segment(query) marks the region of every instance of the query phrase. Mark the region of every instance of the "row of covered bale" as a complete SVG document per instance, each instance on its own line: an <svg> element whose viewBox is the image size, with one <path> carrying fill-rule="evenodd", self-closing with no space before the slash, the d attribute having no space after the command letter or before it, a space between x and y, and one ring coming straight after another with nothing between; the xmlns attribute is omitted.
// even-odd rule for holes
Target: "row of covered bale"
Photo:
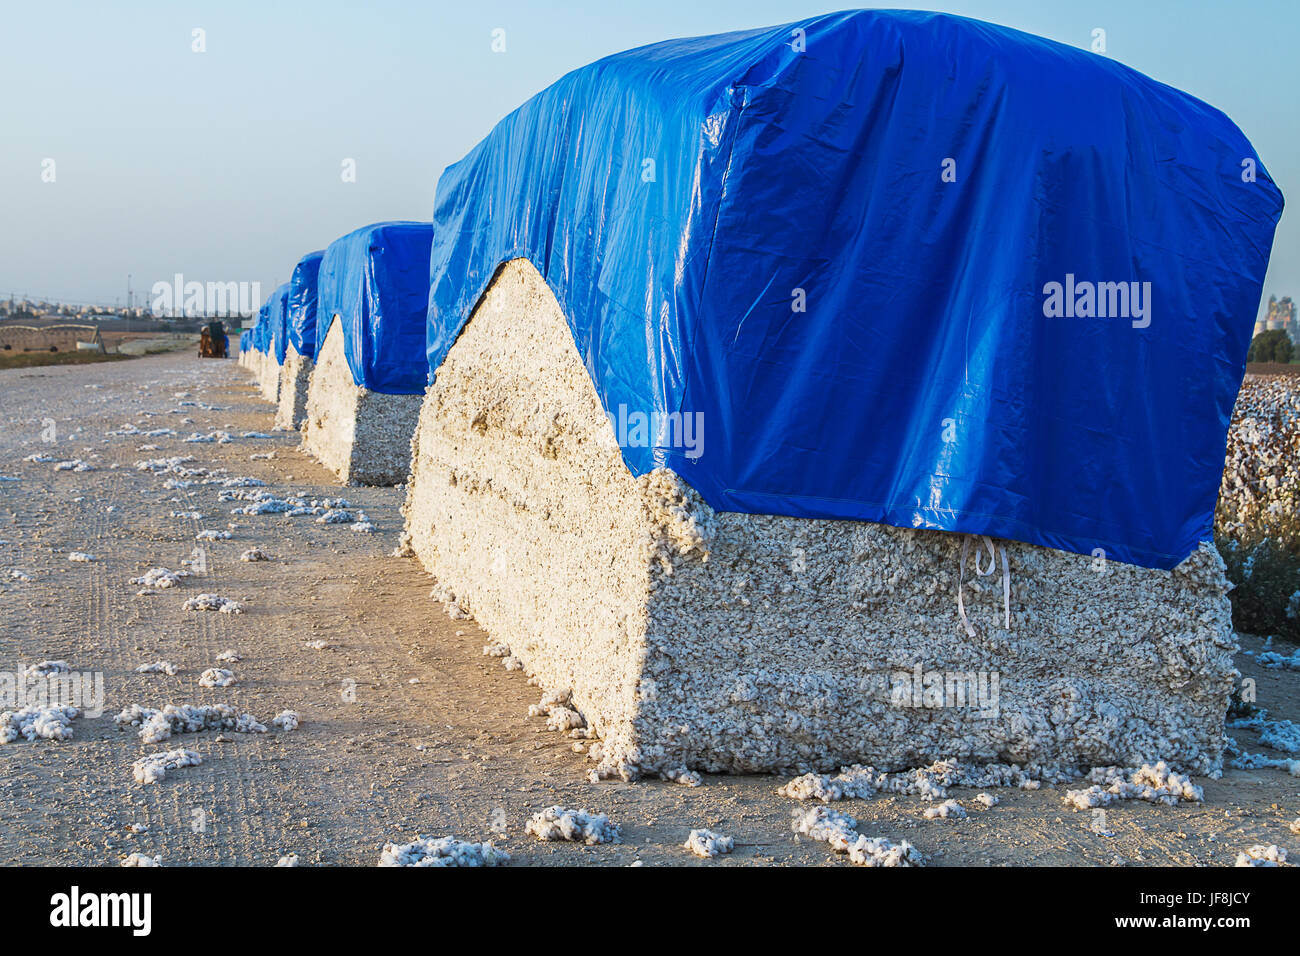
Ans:
<svg viewBox="0 0 1300 956"><path fill-rule="evenodd" d="M277 348L277 360L280 365L278 406L275 424L279 428L298 429L305 416L308 386L316 352L315 343L317 319L317 282L323 252L314 252L304 257L295 266L286 290L283 324L283 350Z"/></svg>
<svg viewBox="0 0 1300 956"><path fill-rule="evenodd" d="M1112 61L1000 27L934 14L857 11L774 28L643 47L573 72L522 106L440 179L432 224L371 225L331 243L319 260L303 445L344 480L386 484L406 478L405 544L433 576L452 616L471 616L600 741L597 774L822 770L857 762L892 770L949 758L1047 769L1166 761L1205 773L1221 767L1234 646L1224 567L1210 536L1226 438L1282 197L1261 165L1250 183L1236 174L1252 146L1222 113ZM249 363L269 397L289 381L291 419L309 340L285 333L291 348ZM1125 313L1102 313L1075 281L1124 285ZM270 300L255 329L295 322L293 293Z"/></svg>
<svg viewBox="0 0 1300 956"><path fill-rule="evenodd" d="M410 445L428 376L424 350L429 256L433 228L427 223L392 222L363 227L335 241L326 250L320 268L317 360L307 399L302 446L345 482L384 485L404 482L410 469Z"/></svg>
<svg viewBox="0 0 1300 956"><path fill-rule="evenodd" d="M278 403L280 371L281 363L275 343L277 327L283 324L286 315L284 299L285 285L276 288L268 299L261 307L252 330L252 348L247 365L254 374L262 396L268 401Z"/></svg>
<svg viewBox="0 0 1300 956"><path fill-rule="evenodd" d="M424 347L431 229L428 223L386 222L363 227L304 257L295 266L290 280L271 294L248 337L251 352L244 364L255 372L263 397L277 404L276 427L303 430L303 447L345 482L386 485L404 482L410 467L410 445L428 377Z"/></svg>

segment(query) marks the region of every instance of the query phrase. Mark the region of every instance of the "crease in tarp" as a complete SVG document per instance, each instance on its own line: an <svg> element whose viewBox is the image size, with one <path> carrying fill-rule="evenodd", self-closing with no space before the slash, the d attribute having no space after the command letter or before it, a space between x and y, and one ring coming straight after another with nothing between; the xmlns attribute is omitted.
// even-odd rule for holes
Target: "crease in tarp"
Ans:
<svg viewBox="0 0 1300 956"><path fill-rule="evenodd" d="M255 350L265 354L270 350L271 332L269 315L270 305L270 297L260 307L253 327L252 345Z"/></svg>
<svg viewBox="0 0 1300 956"><path fill-rule="evenodd" d="M278 364L283 365L287 355L288 333L288 307L289 283L283 283L272 293L268 303L268 324L270 329L272 350Z"/></svg>
<svg viewBox="0 0 1300 956"><path fill-rule="evenodd" d="M316 351L316 335L318 292L318 275L324 251L316 251L303 257L294 268L289 283L286 320L288 341L300 356L314 357Z"/></svg>

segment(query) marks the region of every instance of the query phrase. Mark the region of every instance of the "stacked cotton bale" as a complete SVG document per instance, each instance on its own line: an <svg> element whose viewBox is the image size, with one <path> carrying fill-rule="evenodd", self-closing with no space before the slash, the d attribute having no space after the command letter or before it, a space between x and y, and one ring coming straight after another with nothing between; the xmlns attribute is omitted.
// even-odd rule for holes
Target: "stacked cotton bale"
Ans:
<svg viewBox="0 0 1300 956"><path fill-rule="evenodd" d="M306 418L306 403L310 377L314 364L311 358L303 356L291 343L287 348L285 361L279 372L279 382L275 425L276 429L297 430Z"/></svg>
<svg viewBox="0 0 1300 956"><path fill-rule="evenodd" d="M284 283L272 293L267 303L268 315L268 348L260 370L260 385L263 399L278 405L281 376L281 370L287 355L287 304L289 289L288 283Z"/></svg>
<svg viewBox="0 0 1300 956"><path fill-rule="evenodd" d="M1073 49L954 17L855 11L760 31L640 48L570 74L514 112L438 183L428 316L429 386L414 439L405 536L453 617L473 616L542 687L557 728L585 720L600 774L824 770L857 761L892 770L949 758L1043 769L1167 762L1204 773L1221 766L1234 645L1223 563L1208 541L1227 425L1281 201L1265 172L1251 185L1221 175L1253 150L1231 121L1184 95ZM1099 317L1073 281L1115 278L1131 313ZM1135 144L1178 152L1183 183L1152 175ZM1011 128L1024 148L1009 153L972 152ZM1081 87L1114 106L1102 121L1072 94ZM1176 304L1152 322L1149 285ZM955 177L943 177L934 158L953 155ZM789 54L792 32L818 55ZM1143 216L1097 217L1110 203ZM1209 202L1186 204L1187 183Z"/></svg>
<svg viewBox="0 0 1300 956"><path fill-rule="evenodd" d="M1222 758L1222 719L1233 677L1230 610L1221 560L1207 547L1170 572L1111 562L1099 574L1090 557L1004 540L992 558L983 539L961 573L963 537L869 523L716 512L666 468L632 476L552 292L531 264L517 259L498 274L441 366L424 402L404 513L412 547L458 613L469 613L548 690L567 697L603 740L602 771L626 775L673 770L806 772L859 762L897 770L942 758L1075 765L1137 765L1155 755L1206 771ZM1004 606L1001 574L976 576L1000 559L1004 547L1014 595ZM959 583L975 637L965 633L956 605ZM957 680L968 704L944 699L944 684ZM923 696L937 679L941 704L927 707Z"/></svg>
<svg viewBox="0 0 1300 956"><path fill-rule="evenodd" d="M297 430L305 419L308 388L316 347L317 303L317 279L323 252L318 251L305 256L295 267L290 280L286 306L286 349L279 380L279 400L275 423L278 428Z"/></svg>
<svg viewBox="0 0 1300 956"><path fill-rule="evenodd" d="M268 299L259 309L253 327L250 331L248 341L249 347L247 359L243 364L252 374L260 389L263 371L264 359L268 347L269 319L269 312L270 300Z"/></svg>
<svg viewBox="0 0 1300 956"><path fill-rule="evenodd" d="M410 466L410 442L418 419L428 372L424 346L431 226L423 223L391 222L364 227L335 241L326 249L319 268L315 366L310 377L302 446L346 483L389 485L405 482Z"/></svg>
<svg viewBox="0 0 1300 956"><path fill-rule="evenodd" d="M258 371L260 363L259 359L260 353L260 342L262 331L262 325L265 320L266 306L264 302L254 319L253 325L249 332L247 358L244 362L244 366L253 376L255 381L259 380Z"/></svg>

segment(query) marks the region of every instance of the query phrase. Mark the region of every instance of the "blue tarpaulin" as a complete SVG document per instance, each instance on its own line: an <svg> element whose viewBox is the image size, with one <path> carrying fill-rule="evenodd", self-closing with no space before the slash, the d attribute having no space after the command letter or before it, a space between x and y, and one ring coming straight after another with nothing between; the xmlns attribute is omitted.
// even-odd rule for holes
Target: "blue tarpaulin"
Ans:
<svg viewBox="0 0 1300 956"><path fill-rule="evenodd" d="M287 304L287 329L288 341L301 356L311 357L315 355L318 294L318 275L324 251L317 251L304 256L295 267L291 276Z"/></svg>
<svg viewBox="0 0 1300 956"><path fill-rule="evenodd" d="M271 343L274 356L278 364L283 365L287 354L288 331L287 327L289 284L285 282L273 292L269 300L268 317L271 334Z"/></svg>
<svg viewBox="0 0 1300 956"><path fill-rule="evenodd" d="M938 13L865 11L828 15L769 29L659 43L610 57L569 74L509 115L438 183L426 350L433 375L501 262L524 256L539 269L556 296L633 473L670 466L719 510L846 519L996 536L1169 569L1210 536L1230 414L1240 382L1282 197L1242 133L1222 112L1112 60L1002 27ZM690 442L682 422L703 430Z"/></svg>
<svg viewBox="0 0 1300 956"><path fill-rule="evenodd" d="M336 240L326 249L319 269L316 350L322 349L330 326L336 315L342 323L347 361L355 383L373 391L388 394L422 394L428 381L425 356L425 322L432 227L430 223L388 222L363 227Z"/></svg>
<svg viewBox="0 0 1300 956"><path fill-rule="evenodd" d="M252 347L253 329L245 329L240 332L239 341L239 350L240 354L246 354Z"/></svg>
<svg viewBox="0 0 1300 956"><path fill-rule="evenodd" d="M260 308L254 326L252 344L255 350L265 354L270 350L271 330L269 314L271 300L269 298Z"/></svg>

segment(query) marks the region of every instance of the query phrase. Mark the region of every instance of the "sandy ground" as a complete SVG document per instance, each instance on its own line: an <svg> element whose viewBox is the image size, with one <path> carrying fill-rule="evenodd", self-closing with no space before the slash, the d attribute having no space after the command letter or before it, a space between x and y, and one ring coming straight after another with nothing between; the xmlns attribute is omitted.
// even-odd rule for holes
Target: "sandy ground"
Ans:
<svg viewBox="0 0 1300 956"><path fill-rule="evenodd" d="M0 745L0 864L115 864L130 851L162 855L164 864L270 865L283 853L298 852L304 864L372 865L383 843L427 834L497 842L523 864L847 864L823 845L793 836L789 818L801 805L775 794L784 778L708 776L699 789L658 781L588 783L586 759L526 710L539 696L523 676L480 654L488 638L471 623L451 621L429 597L430 582L413 560L390 557L399 537L401 490L337 487L323 468L298 451L296 433L245 439L243 432L271 433L274 411L234 361L202 361L185 352L111 364L0 371L0 475L20 478L0 484L0 670L15 670L47 658L105 674L105 715L74 721L75 739ZM861 833L911 841L936 864L1230 865L1239 851L1255 843L1276 843L1300 858L1300 840L1286 825L1300 815L1300 780L1281 771L1228 771L1221 780L1203 780L1205 803L1172 808L1130 802L1107 808L1104 833L1094 832L1094 815L1066 807L1059 788L994 791L1002 803L983 811L969 789L952 791L970 818L924 821L920 797L886 796L834 805L859 818ZM213 485L170 491L133 461L192 454L196 465L264 479L276 495L343 496L375 522L374 535L285 515L233 516ZM123 706L223 702L268 722L284 707L299 711L304 723L293 732L180 734L162 745L145 745L111 720ZM555 803L605 812L624 829L620 845L541 844L523 832L529 814ZM232 539L206 543L207 574L155 595L139 597L127 580L154 566L180 568L204 528L233 531ZM1273 719L1300 719L1300 672L1262 671L1243 653L1237 665L1258 682L1259 702ZM167 746L193 748L205 761L145 787L132 781L131 761ZM708 827L736 838L734 854L705 863L680 847L692 827ZM242 654L233 688L199 688L197 676L228 648ZM247 603L243 615L183 611L183 600L205 591ZM91 461L97 470L75 473L20 459L34 453ZM127 422L178 431L178 437L106 436ZM162 658L181 666L175 677L136 674L133 668ZM238 437L228 444L186 444L183 437L218 429ZM239 553L256 545L272 556L268 563L241 563ZM1267 753L1252 731L1232 732L1246 750ZM69 562L71 550L97 555L92 563ZM173 511L201 511L201 520L169 516ZM43 442L53 420L56 442ZM249 459L274 450L274 461ZM326 651L303 644L327 640Z"/></svg>

